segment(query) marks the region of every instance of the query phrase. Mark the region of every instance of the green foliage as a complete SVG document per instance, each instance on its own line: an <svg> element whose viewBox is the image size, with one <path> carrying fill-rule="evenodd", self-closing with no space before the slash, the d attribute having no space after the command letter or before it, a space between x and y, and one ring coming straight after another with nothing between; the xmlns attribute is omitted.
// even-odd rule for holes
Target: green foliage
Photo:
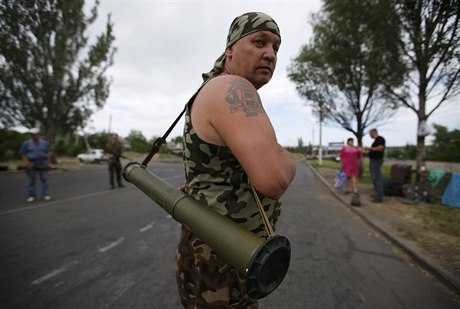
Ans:
<svg viewBox="0 0 460 309"><path fill-rule="evenodd" d="M414 160L416 157L416 146L408 144L404 147L386 147L385 152L386 159L387 158L391 159L410 160Z"/></svg>
<svg viewBox="0 0 460 309"><path fill-rule="evenodd" d="M169 154L171 153L170 149L165 146L166 145L162 145L159 150L158 153L161 154Z"/></svg>
<svg viewBox="0 0 460 309"><path fill-rule="evenodd" d="M395 99L402 99L402 103L414 111L418 116L420 120L427 120L428 116L443 103L460 93L460 60L459 56L460 50L460 1L438 1L392 0L393 4L396 9L399 21L402 26L402 40L399 42L405 53L408 66L413 70L413 77L406 80L407 86L402 90L407 91L412 88L413 95L400 97L400 92L395 91ZM426 103L430 98L435 101L434 108L430 110L426 108Z"/></svg>
<svg viewBox="0 0 460 309"><path fill-rule="evenodd" d="M432 161L449 162L460 162L460 130L456 129L449 131L447 127L436 124L432 124L435 129L433 145L426 148L426 160ZM390 147L386 148L386 157L389 158L394 159L415 160L417 155L417 146L408 144L404 147Z"/></svg>
<svg viewBox="0 0 460 309"><path fill-rule="evenodd" d="M396 9L399 21L402 27L402 34L399 43L404 52L407 65L411 70L410 78L406 78L405 83L402 87L390 89L394 99L400 101L403 105L416 114L419 124L423 121L427 121L434 112L454 97L459 95L460 91L460 1L454 1L450 0L440 1L425 0L421 1L409 0L390 0ZM417 167L422 166L425 159L425 138L417 137ZM454 100L449 101L453 104L458 104Z"/></svg>
<svg viewBox="0 0 460 309"><path fill-rule="evenodd" d="M297 146L286 146L284 147L288 152L293 153L306 154L306 148L304 147L301 148Z"/></svg>
<svg viewBox="0 0 460 309"><path fill-rule="evenodd" d="M85 152L87 150L81 145L70 144L66 149L65 153L62 153L69 156L76 156L81 153Z"/></svg>
<svg viewBox="0 0 460 309"><path fill-rule="evenodd" d="M91 147L91 148L100 149L105 149L109 139L112 134L104 131L102 132L93 134L89 136L88 137L88 141Z"/></svg>
<svg viewBox="0 0 460 309"><path fill-rule="evenodd" d="M308 101L318 118L338 124L357 137L358 144L362 146L362 138L366 128L377 124L391 116L395 107L394 101L387 100L388 88L397 87L402 84L406 69L401 59L401 51L399 47L399 26L394 9L388 1L372 0L353 0L349 1L333 0L326 0L320 13L316 15L313 21L314 37L311 43L304 46L297 58L295 58L288 69L288 77L295 83L298 93Z"/></svg>
<svg viewBox="0 0 460 309"><path fill-rule="evenodd" d="M84 143L83 138L79 138L76 143L70 143L63 139L59 139L54 148L54 151L57 156L75 156L79 154L80 153L85 152L86 148Z"/></svg>
<svg viewBox="0 0 460 309"><path fill-rule="evenodd" d="M147 140L144 136L141 131L133 130L131 130L129 134L126 138L126 139L130 144L132 152L133 151L141 153L145 153L149 152L151 146L147 141Z"/></svg>
<svg viewBox="0 0 460 309"><path fill-rule="evenodd" d="M392 148L386 147L385 152L385 154L386 158L393 159L402 159L404 158L403 154L403 150L399 147Z"/></svg>
<svg viewBox="0 0 460 309"><path fill-rule="evenodd" d="M452 131L448 131L446 127L436 124L432 124L436 131L434 134L435 139L433 143L432 147L427 149L427 159L432 161L455 162L460 162L460 130L456 129Z"/></svg>
<svg viewBox="0 0 460 309"><path fill-rule="evenodd" d="M88 45L89 38L85 34L89 25L96 21L98 1L93 7L89 17L84 16L84 0L61 1L53 0L19 1L6 0L0 3L0 86L0 126L5 127L20 125L27 127L35 127L38 123L44 129L46 138L54 145L56 136L75 131L79 128L84 127L88 119L95 110L102 107L109 94L110 81L106 76L106 70L112 65L115 49L112 45L115 40L109 15L105 31L98 36L93 45Z"/></svg>
<svg viewBox="0 0 460 309"><path fill-rule="evenodd" d="M11 131L3 129L0 129L0 160L10 160L20 158L18 153L21 145L26 140L30 139L30 135L26 133L27 134L20 133L16 131Z"/></svg>
<svg viewBox="0 0 460 309"><path fill-rule="evenodd" d="M298 139L298 144L296 147L290 146L283 147L286 149L286 150L292 153L297 153L304 154L304 155L308 153L307 151L307 147L304 146L304 143L302 138L300 136ZM310 151L311 153L311 150Z"/></svg>
<svg viewBox="0 0 460 309"><path fill-rule="evenodd" d="M178 144L183 142L183 137L181 136L176 136L176 137L172 139L172 141Z"/></svg>
<svg viewBox="0 0 460 309"><path fill-rule="evenodd" d="M415 145L413 145L407 144L404 149L403 157L406 159L413 160L417 159L416 158L416 155L417 149Z"/></svg>

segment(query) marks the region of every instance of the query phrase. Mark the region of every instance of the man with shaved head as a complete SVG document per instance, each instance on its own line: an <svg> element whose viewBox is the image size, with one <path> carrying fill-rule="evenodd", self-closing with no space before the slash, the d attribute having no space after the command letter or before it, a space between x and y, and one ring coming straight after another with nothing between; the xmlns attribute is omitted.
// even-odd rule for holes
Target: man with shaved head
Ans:
<svg viewBox="0 0 460 309"><path fill-rule="evenodd" d="M257 12L249 12L235 18L230 27L225 51L216 61L211 71L203 75L204 82L187 104L184 129L184 165L186 176L186 185L184 190L202 203L261 237L267 237L268 235L257 206L251 185L255 188L271 224L274 227L280 214L280 199L295 175L295 163L290 154L279 145L272 125L265 111L257 90L269 82L275 70L277 59L277 53L281 43L281 35L277 24L269 15ZM187 227L183 226L176 257L177 263L177 279L180 298L185 308L258 308L257 301L250 298L245 289L244 280L238 270L216 255L214 251L191 232Z"/></svg>

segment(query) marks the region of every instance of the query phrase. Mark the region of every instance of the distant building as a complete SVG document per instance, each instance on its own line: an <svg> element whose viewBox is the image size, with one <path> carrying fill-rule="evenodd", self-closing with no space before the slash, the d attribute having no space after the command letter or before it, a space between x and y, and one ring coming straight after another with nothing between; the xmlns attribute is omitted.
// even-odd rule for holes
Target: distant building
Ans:
<svg viewBox="0 0 460 309"><path fill-rule="evenodd" d="M327 152L340 151L345 145L345 143L343 142L329 142L327 148Z"/></svg>

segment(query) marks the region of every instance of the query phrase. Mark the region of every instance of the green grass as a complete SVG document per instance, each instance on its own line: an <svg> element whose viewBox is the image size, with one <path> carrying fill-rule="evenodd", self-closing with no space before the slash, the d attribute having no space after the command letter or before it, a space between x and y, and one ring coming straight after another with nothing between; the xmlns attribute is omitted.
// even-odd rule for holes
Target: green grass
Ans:
<svg viewBox="0 0 460 309"><path fill-rule="evenodd" d="M65 169L74 168L78 166L78 162L75 157L58 157L57 160L57 164L54 164L55 167ZM26 166L25 165L24 161L20 159L17 159L13 160L9 160L0 162L0 165L5 166L7 166L10 171L19 170L17 169L22 169Z"/></svg>
<svg viewBox="0 0 460 309"><path fill-rule="evenodd" d="M146 154L144 154L132 151L125 151L127 152L123 152L123 156L130 160L134 160L139 158L142 157L142 158L146 156Z"/></svg>
<svg viewBox="0 0 460 309"><path fill-rule="evenodd" d="M448 235L460 237L460 209L439 204L427 204L426 207L421 207L420 209L419 216L425 220L430 229L437 230Z"/></svg>
<svg viewBox="0 0 460 309"><path fill-rule="evenodd" d="M440 204L441 203L431 204L422 203L415 206L415 216L421 219L425 222L427 229L440 232L455 237L460 237L460 208L455 208ZM325 168L334 169L338 171L341 167L340 163L329 160L323 160L321 167L317 160L308 160L309 164L316 169ZM368 163L366 163L364 172L362 176L359 180L360 183L364 183L371 184L372 182L370 175L370 171ZM390 178L390 174L391 166L383 164L382 171L383 178ZM414 235L407 234L405 238L414 238Z"/></svg>
<svg viewBox="0 0 460 309"><path fill-rule="evenodd" d="M67 169L78 168L79 164L76 157L66 156L57 156L57 164L54 164L55 167L63 169ZM0 162L0 165L5 166L11 171L17 170L25 167L24 162L20 159L13 160L9 160ZM140 153L132 151L127 151L122 154L129 160L136 160L141 161L148 155L145 153ZM161 153L158 153L154 155L156 159L167 160L182 160L182 157L177 155Z"/></svg>

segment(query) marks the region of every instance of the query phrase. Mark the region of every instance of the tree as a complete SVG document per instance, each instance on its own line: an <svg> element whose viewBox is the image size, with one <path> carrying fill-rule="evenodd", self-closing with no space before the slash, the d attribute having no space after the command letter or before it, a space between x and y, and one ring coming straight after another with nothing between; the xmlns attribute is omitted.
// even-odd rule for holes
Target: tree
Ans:
<svg viewBox="0 0 460 309"><path fill-rule="evenodd" d="M434 129L435 127L434 140L431 148L427 152L427 156L431 160L437 161L458 162L460 161L460 130L455 130L449 131L447 127L437 124L433 124Z"/></svg>
<svg viewBox="0 0 460 309"><path fill-rule="evenodd" d="M94 148L105 149L109 140L111 136L116 135L118 139L118 135L113 133L109 133L105 131L101 131L103 132L97 132L88 136L88 138L89 142L93 149Z"/></svg>
<svg viewBox="0 0 460 309"><path fill-rule="evenodd" d="M0 111L0 126L7 127L20 125L27 127L41 126L48 140L54 145L56 135L82 128L95 109L102 107L109 94L110 80L105 76L107 68L112 65L115 49L112 45L115 39L112 32L112 25L109 14L105 31L97 37L93 45L88 45L89 38L85 34L86 28L96 20L98 1L94 5L88 18L84 14L84 0L65 1L53 0L33 0L25 1L5 0L0 3L0 100L2 107Z"/></svg>
<svg viewBox="0 0 460 309"><path fill-rule="evenodd" d="M303 149L304 147L304 143L302 137L299 137L298 140L298 148Z"/></svg>
<svg viewBox="0 0 460 309"><path fill-rule="evenodd" d="M3 129L0 128L0 160L9 160L18 158L18 152L20 148L22 143L30 138L30 134L22 134L16 131Z"/></svg>
<svg viewBox="0 0 460 309"><path fill-rule="evenodd" d="M392 95L406 107L412 110L417 116L419 127L441 106L460 93L460 32L459 28L460 8L460 2L456 0L394 0L394 4L397 10L403 33L400 44L404 51L405 59L412 72L403 87L399 89L392 89ZM425 136L417 136L417 171L424 165L425 155Z"/></svg>
<svg viewBox="0 0 460 309"><path fill-rule="evenodd" d="M141 153L145 153L149 151L150 147L150 146L142 132L137 130L131 130L129 134L126 138L126 139L130 144L132 150Z"/></svg>
<svg viewBox="0 0 460 309"><path fill-rule="evenodd" d="M183 137L181 136L177 136L173 138L172 137L171 141L177 144L179 144L183 142Z"/></svg>
<svg viewBox="0 0 460 309"><path fill-rule="evenodd" d="M396 105L394 101L388 100L388 88L397 87L402 84L406 69L402 61L398 43L399 29L394 9L384 0L354 0L350 1L326 0L320 13L315 15L312 23L314 35L312 42L302 47L301 51L288 68L288 77L295 83L298 93L312 105L314 112L320 119L338 124L355 135L360 146L366 128L377 125L390 117Z"/></svg>

